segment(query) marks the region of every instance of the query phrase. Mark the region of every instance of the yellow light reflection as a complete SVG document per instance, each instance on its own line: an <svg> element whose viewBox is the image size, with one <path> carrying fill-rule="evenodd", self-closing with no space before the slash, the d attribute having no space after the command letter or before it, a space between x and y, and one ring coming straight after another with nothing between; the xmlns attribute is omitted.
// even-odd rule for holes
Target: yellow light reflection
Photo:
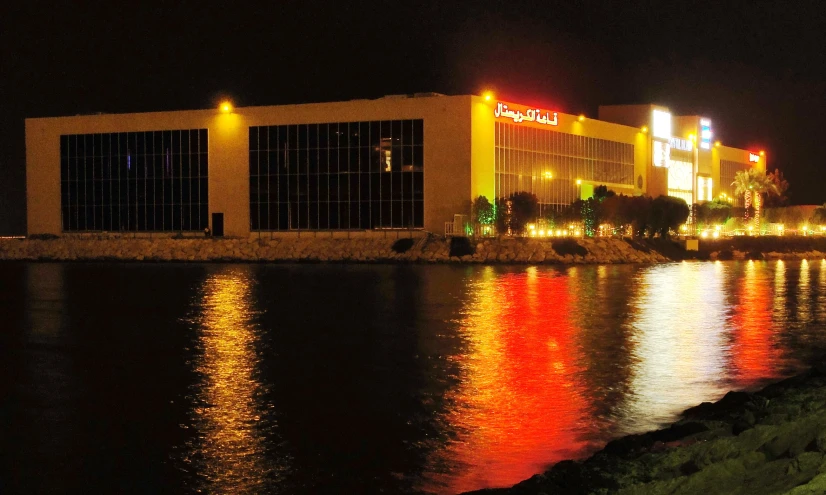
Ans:
<svg viewBox="0 0 826 495"><path fill-rule="evenodd" d="M810 323L812 319L811 310L810 273L809 260L803 259L800 264L800 268L797 303L799 323L806 324Z"/></svg>
<svg viewBox="0 0 826 495"><path fill-rule="evenodd" d="M203 287L202 312L195 321L200 331L198 346L201 356L194 362L194 369L201 378L195 389L193 423L198 436L191 446L192 456L188 461L192 463L203 489L215 493L257 493L262 491L273 470L265 457L264 418L265 411L259 397L263 387L257 376L260 359L256 347L259 336L252 318L249 269L234 268L209 276Z"/></svg>
<svg viewBox="0 0 826 495"><path fill-rule="evenodd" d="M819 318L822 318L825 313L826 315L826 259L822 259L819 265L817 306L816 310Z"/></svg>
<svg viewBox="0 0 826 495"><path fill-rule="evenodd" d="M777 260L775 268L774 277L773 313L777 314L781 314L785 311L786 297L786 291L785 278L786 268L784 260Z"/></svg>

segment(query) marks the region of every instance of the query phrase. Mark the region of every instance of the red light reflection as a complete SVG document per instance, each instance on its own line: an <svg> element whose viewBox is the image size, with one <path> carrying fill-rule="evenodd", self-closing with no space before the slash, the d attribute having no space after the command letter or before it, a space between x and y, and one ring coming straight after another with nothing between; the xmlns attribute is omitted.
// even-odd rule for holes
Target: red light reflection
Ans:
<svg viewBox="0 0 826 495"><path fill-rule="evenodd" d="M580 455L587 443L582 437L585 402L575 378L578 371L575 336L578 329L568 317L573 297L569 277L530 269L525 272L501 275L490 272L476 285L472 301L461 322L462 331L469 344L467 353L459 357L463 381L449 398L454 404L445 420L462 433L438 455L440 461L453 468L432 481L436 490L454 493L485 487L498 487L512 485L539 472L550 463Z"/></svg>
<svg viewBox="0 0 826 495"><path fill-rule="evenodd" d="M754 262L749 261L743 277L739 279L737 288L738 304L733 308L731 357L734 377L739 386L745 387L776 375L781 350L774 346L774 334L772 330L772 314L773 296L768 279L759 275ZM782 266L778 266L777 270L783 270Z"/></svg>

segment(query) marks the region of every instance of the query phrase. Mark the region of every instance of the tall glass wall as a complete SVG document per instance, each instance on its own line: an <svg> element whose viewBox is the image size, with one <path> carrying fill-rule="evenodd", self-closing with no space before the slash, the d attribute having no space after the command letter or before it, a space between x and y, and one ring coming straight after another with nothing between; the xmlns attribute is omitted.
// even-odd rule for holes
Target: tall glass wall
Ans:
<svg viewBox="0 0 826 495"><path fill-rule="evenodd" d="M208 134L206 129L194 129L96 134L62 135L60 139L62 224L64 231L186 231L202 230L208 226Z"/></svg>
<svg viewBox="0 0 826 495"><path fill-rule="evenodd" d="M670 153L668 173L668 195L674 197L678 197L686 201L689 206L693 203L694 169L693 158L694 152L671 148Z"/></svg>
<svg viewBox="0 0 826 495"><path fill-rule="evenodd" d="M629 144L498 122L495 129L495 197L505 197L515 192L526 191L535 194L541 204L559 206L570 204L579 197L577 179L585 180L607 185L614 184L633 186L634 168L634 146Z"/></svg>
<svg viewBox="0 0 826 495"><path fill-rule="evenodd" d="M406 120L328 123L251 127L249 147L251 230L423 228L423 169L424 163L423 120Z"/></svg>

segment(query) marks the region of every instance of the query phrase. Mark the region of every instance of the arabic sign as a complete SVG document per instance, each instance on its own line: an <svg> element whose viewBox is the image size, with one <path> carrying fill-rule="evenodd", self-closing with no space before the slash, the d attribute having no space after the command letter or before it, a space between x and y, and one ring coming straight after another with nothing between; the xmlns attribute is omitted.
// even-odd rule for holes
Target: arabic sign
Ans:
<svg viewBox="0 0 826 495"><path fill-rule="evenodd" d="M512 119L514 123L531 122L535 122L539 124L558 126L558 121L557 112L543 111L537 108L527 108L524 113L520 110L514 110L508 107L508 105L499 101L494 109L494 116L497 118L507 118Z"/></svg>
<svg viewBox="0 0 826 495"><path fill-rule="evenodd" d="M761 157L757 154L753 153L749 153L749 161L753 163L755 163L759 162L760 158Z"/></svg>

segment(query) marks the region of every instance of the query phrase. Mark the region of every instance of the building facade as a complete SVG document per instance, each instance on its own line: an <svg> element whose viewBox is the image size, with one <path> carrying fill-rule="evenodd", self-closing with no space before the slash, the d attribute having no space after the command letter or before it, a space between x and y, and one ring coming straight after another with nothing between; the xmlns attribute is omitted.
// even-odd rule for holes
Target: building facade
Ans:
<svg viewBox="0 0 826 495"><path fill-rule="evenodd" d="M592 194L594 186L605 185L619 194L673 195L694 203L733 193L729 185L737 171L754 167L765 170L765 156L758 152L721 146L713 140L713 126L707 117L673 117L667 108L651 105L600 107L599 120L497 100L489 96L419 94L342 102L129 114L114 114L26 119L28 233L68 234L90 232L201 232L206 228L235 237L264 232L425 230L439 234L455 214L468 214L472 199L481 195L492 200L521 190L535 193L543 208L559 208Z"/></svg>

